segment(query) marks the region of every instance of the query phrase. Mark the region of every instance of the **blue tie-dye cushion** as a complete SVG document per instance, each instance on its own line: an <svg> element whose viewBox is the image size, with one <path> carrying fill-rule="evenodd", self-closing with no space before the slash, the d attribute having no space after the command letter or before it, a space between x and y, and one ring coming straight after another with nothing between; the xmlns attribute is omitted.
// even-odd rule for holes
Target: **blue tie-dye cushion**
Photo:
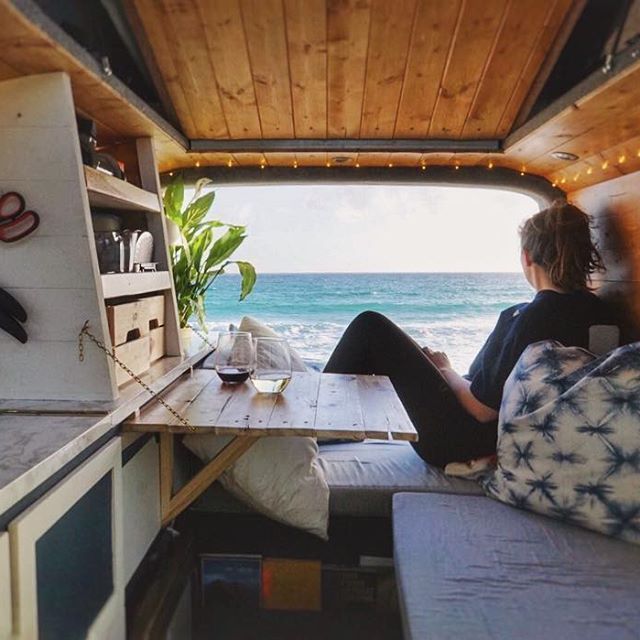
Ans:
<svg viewBox="0 0 640 640"><path fill-rule="evenodd" d="M524 351L506 383L499 416L497 470L484 481L485 491L491 496L512 505L569 521L575 524L640 544L640 342L624 346L599 359L579 348L566 348L553 340L532 344Z"/></svg>

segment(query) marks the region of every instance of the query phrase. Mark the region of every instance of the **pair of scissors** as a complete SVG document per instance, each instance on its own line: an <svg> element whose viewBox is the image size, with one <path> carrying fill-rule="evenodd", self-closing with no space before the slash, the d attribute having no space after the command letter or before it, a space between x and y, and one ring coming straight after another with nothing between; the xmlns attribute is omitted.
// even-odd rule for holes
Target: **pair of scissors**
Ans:
<svg viewBox="0 0 640 640"><path fill-rule="evenodd" d="M37 229L40 223L40 219L37 213L31 210L25 210L25 202L23 197L17 192L8 192L0 196L0 241L7 242L14 242L25 237Z"/></svg>

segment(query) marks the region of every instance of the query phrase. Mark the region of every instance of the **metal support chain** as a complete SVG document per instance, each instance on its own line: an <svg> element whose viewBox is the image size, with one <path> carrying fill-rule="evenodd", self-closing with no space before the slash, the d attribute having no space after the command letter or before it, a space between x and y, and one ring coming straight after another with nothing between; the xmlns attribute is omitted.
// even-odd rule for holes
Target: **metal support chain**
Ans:
<svg viewBox="0 0 640 640"><path fill-rule="evenodd" d="M89 331L89 321L86 320L78 337L78 355L80 362L84 362L84 336L86 336L133 379L167 410L183 425L188 429L195 432L196 430L187 420L172 407L157 393L125 364L96 337Z"/></svg>
<svg viewBox="0 0 640 640"><path fill-rule="evenodd" d="M209 341L208 336L199 330L194 327L194 326L190 324L186 327L192 330L201 340L215 351L216 347Z"/></svg>

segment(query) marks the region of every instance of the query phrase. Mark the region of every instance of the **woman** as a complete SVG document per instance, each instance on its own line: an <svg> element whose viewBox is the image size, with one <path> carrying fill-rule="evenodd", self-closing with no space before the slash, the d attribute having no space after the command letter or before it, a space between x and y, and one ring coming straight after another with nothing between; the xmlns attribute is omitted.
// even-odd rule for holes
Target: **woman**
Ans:
<svg viewBox="0 0 640 640"><path fill-rule="evenodd" d="M376 374L389 376L419 435L419 441L413 446L425 461L440 467L454 461L464 461L495 453L498 415L504 384L520 355L528 345L541 340L554 339L567 346L588 347L589 326L613 323L605 304L589 290L591 273L604 268L601 258L591 239L588 216L576 207L565 203L557 203L528 219L521 228L521 262L524 275L537 293L531 302L518 304L502 312L494 329L464 377L455 371L445 353L422 348L386 317L370 311L361 314L349 325L326 365L324 372Z"/></svg>

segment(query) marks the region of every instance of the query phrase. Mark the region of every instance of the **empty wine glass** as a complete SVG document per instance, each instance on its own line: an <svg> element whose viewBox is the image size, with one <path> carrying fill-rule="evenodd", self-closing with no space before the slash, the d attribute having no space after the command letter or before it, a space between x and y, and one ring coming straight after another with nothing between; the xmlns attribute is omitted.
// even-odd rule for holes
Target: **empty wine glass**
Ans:
<svg viewBox="0 0 640 640"><path fill-rule="evenodd" d="M287 386L291 378L291 360L289 348L285 338L267 338L260 337L254 339L254 365L251 374L251 381L258 392L265 393L281 393Z"/></svg>
<svg viewBox="0 0 640 640"><path fill-rule="evenodd" d="M217 347L214 353L213 361L216 372L224 383L233 384L242 383L248 378L252 368L253 360L253 346L250 332L230 331L228 332L220 332L218 336Z"/></svg>

